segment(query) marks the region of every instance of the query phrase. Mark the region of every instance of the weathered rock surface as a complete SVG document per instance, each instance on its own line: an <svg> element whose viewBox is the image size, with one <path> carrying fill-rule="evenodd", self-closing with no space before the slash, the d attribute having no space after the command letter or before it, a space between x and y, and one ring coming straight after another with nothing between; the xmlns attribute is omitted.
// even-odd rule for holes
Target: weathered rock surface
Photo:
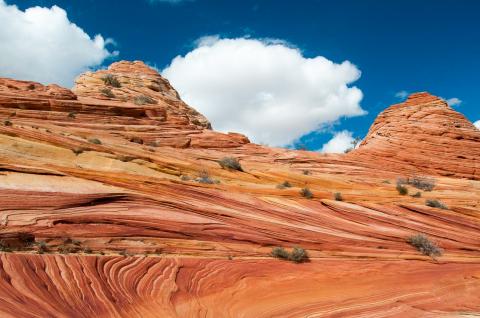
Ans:
<svg viewBox="0 0 480 318"><path fill-rule="evenodd" d="M404 103L392 106L380 114L360 148L345 155L324 155L312 152L270 148L249 143L246 136L213 132L207 119L183 102L164 78L140 62L118 62L106 70L80 75L73 90L0 78L0 247L7 252L0 254L0 317L453 317L466 317L480 315L480 186L478 165L480 132L462 116L439 99L425 93L414 94ZM407 184L410 194L420 191L422 197L400 196L395 188L396 179L421 175L435 180L433 191L423 191ZM406 237L424 232L445 251L435 259L423 255L406 243ZM270 257L273 246L301 246L309 252L310 262L297 264ZM222 169L217 161L226 155L238 158L245 172ZM438 199L449 207L445 210L425 206L425 199ZM313 199L304 199L298 192L306 186L313 192ZM119 83L112 86L103 80L112 75ZM335 192L341 192L344 202L333 200ZM287 180L292 187L276 187Z"/></svg>

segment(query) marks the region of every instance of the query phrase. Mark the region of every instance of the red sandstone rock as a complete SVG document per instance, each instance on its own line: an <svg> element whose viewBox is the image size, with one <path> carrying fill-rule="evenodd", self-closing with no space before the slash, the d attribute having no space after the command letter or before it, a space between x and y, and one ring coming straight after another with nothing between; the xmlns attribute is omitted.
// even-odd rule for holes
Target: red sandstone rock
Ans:
<svg viewBox="0 0 480 318"><path fill-rule="evenodd" d="M210 130L208 120L180 100L175 90L160 75L140 62L118 62L106 70L80 75L73 93L65 89L26 82L0 79L0 240L7 245L25 233L46 244L46 253L34 256L40 244L0 255L0 317L441 317L461 317L462 313L480 313L480 232L479 132L464 117L447 106L443 101L426 93L414 94L404 103L392 106L380 114L360 148L346 155L325 155L311 152L272 148L251 144L243 134L223 134ZM396 178L423 175L435 179L435 188L420 198L399 195L395 187ZM424 232L445 251L436 261L419 253L406 243L407 236ZM296 264L271 258L272 246L302 246L310 254L310 263ZM238 157L244 172L222 169L217 161L226 156ZM449 206L448 210L426 207L425 199L437 199ZM117 77L121 87L107 86L102 79L107 73ZM298 194L304 186L310 188L314 196L310 201ZM155 103L138 103L137 96L149 96ZM200 183L194 180L207 174L213 183ZM277 185L288 180L292 187L279 190ZM342 192L343 202L332 200L335 192ZM115 97L104 96L103 89L108 88ZM408 185L411 194L420 190Z"/></svg>

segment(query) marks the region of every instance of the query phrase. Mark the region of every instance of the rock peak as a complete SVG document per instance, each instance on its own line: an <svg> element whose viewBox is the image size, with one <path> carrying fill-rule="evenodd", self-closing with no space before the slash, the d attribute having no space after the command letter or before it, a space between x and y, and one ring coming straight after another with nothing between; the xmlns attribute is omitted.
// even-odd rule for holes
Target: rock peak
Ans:
<svg viewBox="0 0 480 318"><path fill-rule="evenodd" d="M434 103L438 106L444 106L449 107L445 100L437 96L433 95L428 92L424 91L426 92L418 92L410 94L407 98L402 104L405 106L409 106L422 105Z"/></svg>
<svg viewBox="0 0 480 318"><path fill-rule="evenodd" d="M391 165L410 169L414 173L437 174L475 179L480 179L480 171L478 170L480 153L480 131L475 128L473 124L460 113L449 107L446 101L427 92L421 92L410 95L405 102L391 106L379 114L361 145L358 151L354 151L352 155L369 157L375 161L383 162L386 157Z"/></svg>

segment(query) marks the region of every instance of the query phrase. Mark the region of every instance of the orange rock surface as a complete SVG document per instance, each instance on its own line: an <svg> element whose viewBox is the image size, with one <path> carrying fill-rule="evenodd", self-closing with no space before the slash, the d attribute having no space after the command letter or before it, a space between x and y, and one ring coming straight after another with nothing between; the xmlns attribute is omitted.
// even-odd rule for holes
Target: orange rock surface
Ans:
<svg viewBox="0 0 480 318"><path fill-rule="evenodd" d="M342 156L253 145L243 134L213 132L207 119L182 101L174 89L158 73L141 62L118 62L103 70L80 75L72 91L56 86L0 78L0 248L0 317L473 317L480 314L480 132L466 119L439 98L420 92L381 113L358 149ZM423 255L405 241L409 236L423 232L443 249L443 255L434 258ZM310 261L298 264L273 258L270 253L275 245L289 249L297 245L307 249ZM435 183L433 191L424 191L407 184L410 195L420 191L421 197L397 193L396 178L426 177ZM238 157L244 172L224 169L217 162L224 157ZM442 201L449 209L425 206L428 199ZM313 199L302 198L300 190L306 187L312 191ZM334 193L341 193L343 201L334 200ZM286 180L292 187L277 187Z"/></svg>

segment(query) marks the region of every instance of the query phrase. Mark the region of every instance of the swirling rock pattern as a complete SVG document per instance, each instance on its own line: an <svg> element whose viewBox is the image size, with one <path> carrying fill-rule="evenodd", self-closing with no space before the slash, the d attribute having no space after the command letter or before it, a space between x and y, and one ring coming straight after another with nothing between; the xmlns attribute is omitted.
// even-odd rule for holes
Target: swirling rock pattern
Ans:
<svg viewBox="0 0 480 318"><path fill-rule="evenodd" d="M440 99L425 93L414 94L403 104L394 105L380 114L360 147L345 155L330 155L252 145L244 135L213 132L207 119L183 102L170 84L151 68L139 62L115 62L109 69L80 75L73 90L0 78L0 248L0 317L452 317L472 317L480 314L480 187L478 163L480 131ZM406 243L407 236L424 232L443 249L443 255L435 258L424 256ZM301 246L308 251L311 261L299 264L275 259L270 256L273 246ZM395 187L397 178L420 176L435 180L433 191L424 191L407 184L410 194L420 191L422 196L399 195ZM217 161L226 156L238 157L244 172L222 169ZM426 207L426 199L441 200L449 209ZM313 193L313 199L302 198L299 191L307 186ZM121 85L109 86L102 78L113 75ZM334 201L335 192L341 192L344 201ZM292 187L277 187L286 180Z"/></svg>

